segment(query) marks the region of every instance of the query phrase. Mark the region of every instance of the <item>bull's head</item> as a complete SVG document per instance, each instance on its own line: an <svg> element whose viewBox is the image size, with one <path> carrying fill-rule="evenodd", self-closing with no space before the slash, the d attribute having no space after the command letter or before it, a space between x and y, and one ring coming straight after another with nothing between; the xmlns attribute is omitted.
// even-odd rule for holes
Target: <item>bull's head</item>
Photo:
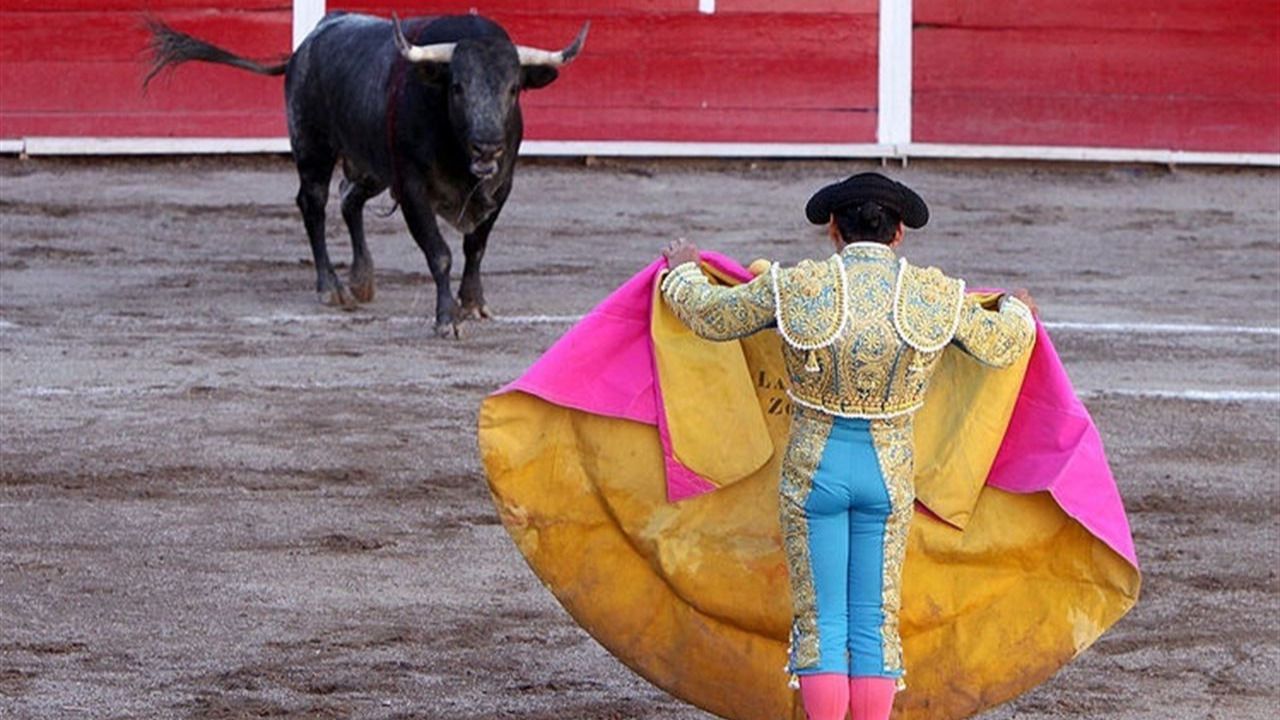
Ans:
<svg viewBox="0 0 1280 720"><path fill-rule="evenodd" d="M486 179L498 173L500 160L507 149L508 130L521 90L545 87L558 78L558 68L571 62L583 47L590 23L585 23L572 43L559 52L514 45L503 37L468 38L457 42L415 46L405 37L398 18L393 16L395 43L401 54L407 61L424 69L433 82L445 83L451 124L470 156L470 170L477 178Z"/></svg>

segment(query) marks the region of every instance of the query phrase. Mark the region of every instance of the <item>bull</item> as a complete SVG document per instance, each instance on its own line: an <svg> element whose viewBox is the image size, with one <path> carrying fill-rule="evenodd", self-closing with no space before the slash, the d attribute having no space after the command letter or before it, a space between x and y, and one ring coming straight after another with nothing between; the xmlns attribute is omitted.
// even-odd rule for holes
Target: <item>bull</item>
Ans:
<svg viewBox="0 0 1280 720"><path fill-rule="evenodd" d="M153 63L144 85L162 70L189 61L220 63L264 75L283 75L289 140L300 183L297 200L314 258L317 291L323 303L346 308L374 299L373 262L363 234L363 208L368 200L389 188L414 240L423 253L436 286L435 330L438 335L458 337L458 323L465 317L489 317L479 270L490 233L509 195L523 130L519 93L548 86L583 47L589 22L563 50L551 51L515 45L500 24L477 15L388 20L365 15L329 12L286 60L271 65L248 60L151 19ZM341 212L350 234L353 256L347 287L335 272L325 245L325 210L332 173L342 161ZM450 288L451 253L439 230L437 215L462 233L465 264L456 302Z"/></svg>

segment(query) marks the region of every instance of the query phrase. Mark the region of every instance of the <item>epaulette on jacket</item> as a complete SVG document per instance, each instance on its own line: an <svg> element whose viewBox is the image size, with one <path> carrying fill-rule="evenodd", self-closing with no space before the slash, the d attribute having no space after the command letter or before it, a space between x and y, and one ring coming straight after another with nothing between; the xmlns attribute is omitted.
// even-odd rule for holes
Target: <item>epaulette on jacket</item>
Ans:
<svg viewBox="0 0 1280 720"><path fill-rule="evenodd" d="M775 297L775 309L778 329L784 340L793 347L803 350L815 350L832 344L839 338L848 322L848 282L842 260L837 254L822 262L804 261L792 269L782 270L775 263L770 270Z"/></svg>
<svg viewBox="0 0 1280 720"><path fill-rule="evenodd" d="M901 259L893 303L893 320L895 329L903 341L919 352L928 353L940 350L952 340L957 330L965 294L964 281L948 277L935 267L916 267Z"/></svg>

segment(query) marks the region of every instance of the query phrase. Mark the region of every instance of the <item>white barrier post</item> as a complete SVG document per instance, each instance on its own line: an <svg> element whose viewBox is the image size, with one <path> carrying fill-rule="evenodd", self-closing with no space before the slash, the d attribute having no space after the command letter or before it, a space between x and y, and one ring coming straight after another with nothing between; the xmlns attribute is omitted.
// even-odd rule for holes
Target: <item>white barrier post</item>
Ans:
<svg viewBox="0 0 1280 720"><path fill-rule="evenodd" d="M878 99L877 142L883 145L907 145L912 141L912 0L879 0Z"/></svg>
<svg viewBox="0 0 1280 720"><path fill-rule="evenodd" d="M326 0L293 0L292 45L295 50L303 40L323 17L326 11Z"/></svg>

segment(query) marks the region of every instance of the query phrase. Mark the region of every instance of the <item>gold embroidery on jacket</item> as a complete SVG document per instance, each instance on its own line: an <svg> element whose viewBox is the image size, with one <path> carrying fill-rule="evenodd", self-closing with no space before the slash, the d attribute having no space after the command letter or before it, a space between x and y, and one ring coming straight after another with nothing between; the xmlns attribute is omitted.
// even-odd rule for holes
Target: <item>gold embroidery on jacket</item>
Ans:
<svg viewBox="0 0 1280 720"><path fill-rule="evenodd" d="M784 356L792 382L790 393L797 405L847 417L884 418L909 413L919 408L941 351L922 352L905 343L894 321L893 305L906 281L913 322L936 337L950 337L957 307L951 303L951 291L963 288L961 282L949 279L936 270L911 272L909 278L901 281L899 269L911 267L894 262L895 256L887 246L851 245L840 255L845 267L847 318L845 327L828 346L815 350L800 349L790 342L784 343ZM779 275L778 307L790 307L792 295L801 293L802 267L813 270L813 263ZM939 307L927 313L922 304L927 299ZM930 317L941 326L935 330L923 326ZM930 288L916 288L922 278L933 284ZM807 282L822 276L811 272Z"/></svg>
<svg viewBox="0 0 1280 720"><path fill-rule="evenodd" d="M990 312L974 297L966 298L962 307L955 342L975 358L986 365L999 368L1007 367L1015 362L1033 345L1035 337L1035 326L1029 309L1020 301L1010 296L1004 296L999 312Z"/></svg>
<svg viewBox="0 0 1280 720"><path fill-rule="evenodd" d="M883 623L881 630L884 671L893 674L905 673L899 626L903 566L910 523L914 510L913 418L909 415L891 419L872 421L870 429L890 502L891 510L884 529L882 592ZM898 688L903 689L906 683L899 677Z"/></svg>
<svg viewBox="0 0 1280 720"><path fill-rule="evenodd" d="M680 265L668 274L661 286L664 298L675 314L699 336L714 340L731 340L748 335L770 325L774 319L774 295L771 282L767 275L762 275L749 282L731 287L713 285L694 262Z"/></svg>
<svg viewBox="0 0 1280 720"><path fill-rule="evenodd" d="M828 414L798 409L793 418L789 445L781 469L779 506L780 520L792 591L793 618L789 672L816 666L820 657L817 623L817 601L809 548L809 529L805 514L805 506L812 488L812 484L833 425L833 418Z"/></svg>

